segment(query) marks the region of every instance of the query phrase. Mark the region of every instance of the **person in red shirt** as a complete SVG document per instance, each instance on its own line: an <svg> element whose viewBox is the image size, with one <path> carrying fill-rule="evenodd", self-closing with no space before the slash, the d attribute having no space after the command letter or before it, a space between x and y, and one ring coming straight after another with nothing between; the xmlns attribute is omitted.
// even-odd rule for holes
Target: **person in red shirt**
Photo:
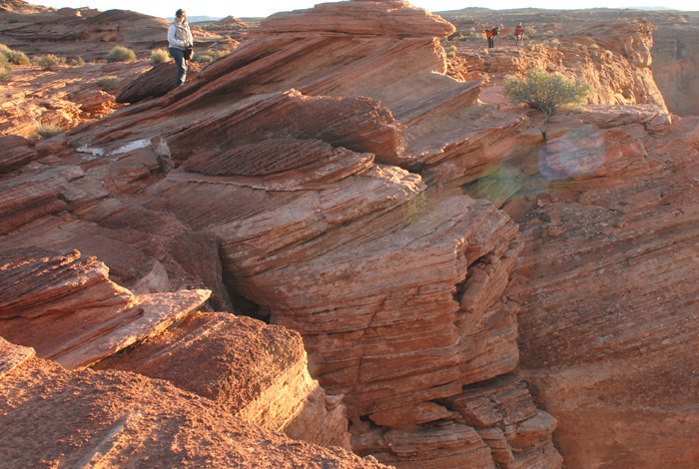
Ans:
<svg viewBox="0 0 699 469"><path fill-rule="evenodd" d="M495 27L493 28L487 29L485 30L486 36L488 43L488 47L493 49L494 45L494 37L498 35L498 33L499 27Z"/></svg>
<svg viewBox="0 0 699 469"><path fill-rule="evenodd" d="M516 45L518 45L523 36L524 30L521 23L522 22L518 23L514 30L514 34L516 41Z"/></svg>

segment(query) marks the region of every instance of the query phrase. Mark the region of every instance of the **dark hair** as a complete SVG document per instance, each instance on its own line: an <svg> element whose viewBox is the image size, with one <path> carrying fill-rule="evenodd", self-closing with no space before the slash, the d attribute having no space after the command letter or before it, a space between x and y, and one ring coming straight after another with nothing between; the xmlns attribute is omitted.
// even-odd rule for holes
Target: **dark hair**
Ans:
<svg viewBox="0 0 699 469"><path fill-rule="evenodd" d="M186 12L182 9L178 9L176 13L176 16L179 17L186 17Z"/></svg>

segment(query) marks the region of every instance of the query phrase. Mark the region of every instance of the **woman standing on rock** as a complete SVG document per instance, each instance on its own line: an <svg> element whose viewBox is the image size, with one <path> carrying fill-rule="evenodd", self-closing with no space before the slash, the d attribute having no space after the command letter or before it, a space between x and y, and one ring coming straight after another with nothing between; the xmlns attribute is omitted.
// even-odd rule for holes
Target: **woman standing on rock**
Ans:
<svg viewBox="0 0 699 469"><path fill-rule="evenodd" d="M186 12L180 8L176 13L175 21L170 25L168 33L169 52L175 61L177 66L177 86L181 86L185 84L188 67L188 62L191 58L193 43L193 37L189 26L186 19Z"/></svg>

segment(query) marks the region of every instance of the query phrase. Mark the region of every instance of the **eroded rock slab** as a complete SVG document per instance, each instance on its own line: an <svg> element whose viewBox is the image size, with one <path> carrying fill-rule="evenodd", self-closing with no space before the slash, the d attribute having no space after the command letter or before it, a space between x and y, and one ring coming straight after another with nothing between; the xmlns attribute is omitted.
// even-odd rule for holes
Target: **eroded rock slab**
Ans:
<svg viewBox="0 0 699 469"><path fill-rule="evenodd" d="M31 349L10 344L0 337L0 410L4 430L0 434L0 443L4 449L4 466L10 468L39 467L46 464L75 466L98 465L107 467L153 465L172 467L189 465L226 468L236 467L285 468L322 468L330 466L348 469L386 468L374 460L362 459L340 448L327 449L290 439L278 433L264 430L242 419L234 417L222 406L210 400L182 390L164 381L124 372L97 372L90 370L67 370L55 363L31 357ZM7 370L6 363L15 364Z"/></svg>
<svg viewBox="0 0 699 469"><path fill-rule="evenodd" d="M207 290L197 290L137 296L108 280L106 266L93 258L82 259L77 251L65 257L38 249L21 250L4 250L0 256L0 282L2 293L0 308L0 335L13 343L34 347L41 358L51 359L68 368L85 367L140 341L153 337L201 306L210 297Z"/></svg>
<svg viewBox="0 0 699 469"><path fill-rule="evenodd" d="M118 369L166 380L178 387L223 404L233 415L270 430L282 432L292 438L326 446L338 446L349 449L349 436L345 411L338 398L331 399L308 373L306 355L300 335L282 327L267 325L257 320L224 313L197 313L191 315L180 325L131 350L108 358L95 365L95 370Z"/></svg>

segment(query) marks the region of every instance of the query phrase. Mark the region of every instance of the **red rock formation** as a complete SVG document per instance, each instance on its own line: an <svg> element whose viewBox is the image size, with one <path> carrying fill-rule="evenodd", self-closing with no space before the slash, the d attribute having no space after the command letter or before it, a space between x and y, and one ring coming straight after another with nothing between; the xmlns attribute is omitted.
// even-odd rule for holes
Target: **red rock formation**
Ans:
<svg viewBox="0 0 699 469"><path fill-rule="evenodd" d="M191 313L208 299L210 292L206 290L182 290L172 293L135 295L108 280L106 266L93 258L82 259L78 251L64 257L35 248L3 251L0 255L0 335L13 343L33 346L39 357L53 360L68 368L80 368L97 363L99 369L116 368L168 380L178 387L224 404L231 413L270 430L284 431L290 436L317 444L350 447L345 411L338 399L330 399L308 373L306 355L299 335L277 326L268 326L256 320L219 313ZM135 351L126 352L135 345Z"/></svg>
<svg viewBox="0 0 699 469"><path fill-rule="evenodd" d="M348 469L378 469L388 467L368 459L362 459L339 448L328 449L289 439L278 433L264 430L242 419L233 417L219 404L177 388L168 383L131 373L115 372L96 372L91 370L69 371L52 362L36 358L32 349L11 344L0 337L0 411L4 428L0 435L0 444L3 448L3 467L18 468L64 465L75 467L89 465L110 467L159 466L169 467L192 466L219 468L239 467L319 469L329 467Z"/></svg>
<svg viewBox="0 0 699 469"><path fill-rule="evenodd" d="M221 244L223 276L236 305L238 295L254 302L258 315L301 332L310 353L310 370L333 395L344 394L355 435L353 446L362 454L372 453L401 467L459 467L465 464L494 465L487 442L443 400L460 394L464 386L513 371L517 364L515 307L501 297L521 245L514 224L489 204L429 190L419 176L403 169L373 162L414 165L439 142L433 128L441 123L454 132L461 119L453 114L476 101L478 90L476 83L458 83L444 76L444 53L432 36L453 31L444 21L398 2L344 2L309 11L310 19L336 16L332 33L313 34L315 21L308 21L310 31L289 30L286 15L274 16L235 53L206 68L195 81L160 100L145 103L73 132L66 138L71 148L92 156L93 173L114 194L128 190L131 205L100 203L99 212L89 207L73 215L113 230L116 213L155 213L162 228L133 226L158 237L175 229L215 234ZM512 440L487 438L504 453L523 450L555 467L559 458L550 443L532 442L513 429L506 435ZM110 161L124 167L145 159L183 165L164 176L151 166L150 177L160 182L148 186L133 178L121 183L122 173ZM344 20L362 11L387 18L387 33L375 30L376 20L355 23ZM45 225L15 238L17 246L42 233L48 238L56 226ZM179 273L163 262L156 284L165 286ZM127 277L118 268L116 273L130 284L141 284L148 265ZM84 250L80 237L54 237L53 249L72 243ZM153 249L141 238L133 255L144 256ZM526 427L531 414L510 425ZM99 257L112 267L108 252ZM496 399L506 399L509 391L504 389ZM76 152L62 160L77 159Z"/></svg>
<svg viewBox="0 0 699 469"><path fill-rule="evenodd" d="M34 347L42 358L51 359L68 368L86 367L135 343L157 335L204 303L209 297L209 291L199 290L136 296L108 280L106 267L93 258L81 259L78 251L66 256L55 256L37 249L3 251L0 255L2 295L0 299L0 336L14 343Z"/></svg>
<svg viewBox="0 0 699 469"><path fill-rule="evenodd" d="M18 135L28 138L36 138L37 126L50 125L66 131L83 123L99 119L114 112L117 108L114 96L105 90L99 81L106 77L115 77L122 82L127 82L143 72L151 65L143 60L135 63L118 63L101 65L89 64L81 67L61 66L55 71L44 71L34 66L15 67L12 80L2 85L7 95L0 110L0 135ZM116 94L119 89L109 91Z"/></svg>
<svg viewBox="0 0 699 469"><path fill-rule="evenodd" d="M128 352L107 358L96 365L95 369L120 369L166 380L178 387L223 404L232 414L270 430L283 432L292 438L326 446L338 446L349 449L349 436L345 411L338 398L330 398L308 373L306 353L300 336L280 326L270 326L253 319L221 313L198 313L188 317L180 326L154 338L147 343Z"/></svg>
<svg viewBox="0 0 699 469"><path fill-rule="evenodd" d="M507 209L522 226L527 245L518 263L517 280L510 293L524 306L519 316L523 371L535 386L539 399L559 421L556 437L568 467L589 467L598 463L642 467L693 466L698 452L686 440L697 422L697 411L686 404L696 401L697 382L690 359L697 353L695 318L696 289L686 279L694 275L695 224L694 219L696 168L692 161L696 153L696 119L679 121L660 135L639 119L609 126L609 113L583 113L580 125L568 129L557 139L568 147L567 161L562 167L581 170L558 182L552 181L538 193ZM597 139L597 146L574 136L580 130Z"/></svg>
<svg viewBox="0 0 699 469"><path fill-rule="evenodd" d="M552 431L568 467L691 465L697 454L687 441L696 421L690 358L695 347L692 286L678 286L678 279L693 278L694 206L696 123L692 120L673 121L654 92L647 65L649 24L628 22L623 29L593 26L612 59L584 43L584 27L540 59L542 65L595 80L595 105L545 121L537 112L507 104L497 87L447 78L446 54L435 38L454 31L441 19L399 2L352 1L272 16L232 54L204 69L197 79L163 97L135 105L48 142L24 147L3 176L0 188L8 196L4 250L41 245L61 253L77 249L107 264L115 279L139 295L205 287L213 291L214 309L237 309L300 332L309 355L309 368L331 397L314 394L301 407L335 415L334 400L343 396L351 423L353 449L402 468L499 467L561 467L561 458L550 439ZM240 400L224 392L247 372L220 357L205 368L190 366L185 376L176 373L185 356L207 357L208 339L227 354L238 353L224 339L247 322L199 312L174 330L103 364L152 374L225 403L231 411L299 435L308 432L308 420L291 430L275 410L259 411L265 392L249 391L253 403L241 410ZM491 83L539 63L530 54L501 51L490 60L473 56L477 74L493 73ZM269 361L269 347L255 344L255 356ZM286 388L312 390L312 381L304 379ZM300 356L297 341L282 356ZM605 86L615 76L620 89Z"/></svg>

